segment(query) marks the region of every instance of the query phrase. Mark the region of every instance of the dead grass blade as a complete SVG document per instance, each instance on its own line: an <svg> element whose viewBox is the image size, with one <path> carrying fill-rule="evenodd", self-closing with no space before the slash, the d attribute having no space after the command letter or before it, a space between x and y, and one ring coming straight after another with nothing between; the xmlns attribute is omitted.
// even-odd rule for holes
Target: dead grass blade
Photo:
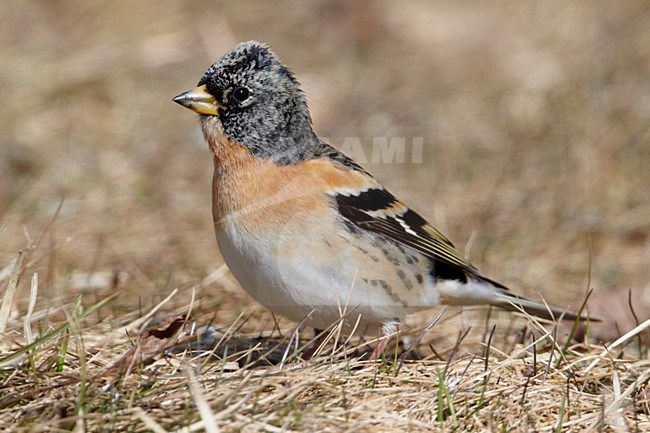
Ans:
<svg viewBox="0 0 650 433"><path fill-rule="evenodd" d="M595 360L583 371L584 375L588 373L596 367L601 360L605 359L606 355L613 349L621 345L630 339L646 329L650 327L650 319L649 319L634 328L618 339L599 354Z"/></svg>
<svg viewBox="0 0 650 433"><path fill-rule="evenodd" d="M144 425L154 433L168 433L166 429L165 429L150 416L140 407L134 407L133 410L134 414L142 421Z"/></svg>
<svg viewBox="0 0 650 433"><path fill-rule="evenodd" d="M23 324L23 330L25 338L25 341L28 345L32 343L34 339L32 333L31 322L32 316L35 306L38 294L38 274L34 273L32 277L30 289L30 295L29 299L27 312L24 319Z"/></svg>
<svg viewBox="0 0 650 433"><path fill-rule="evenodd" d="M13 304L15 292L17 287L24 255L23 251L19 251L4 295L2 304L0 308L0 335L4 335Z"/></svg>
<svg viewBox="0 0 650 433"><path fill-rule="evenodd" d="M35 340L30 344L6 356L0 358L0 368L3 368L16 361L29 352L37 348L41 345L51 340L71 328L71 324L68 320L65 323ZM81 313L76 320L80 321L94 313L114 299L118 295L112 295L93 305Z"/></svg>
<svg viewBox="0 0 650 433"><path fill-rule="evenodd" d="M202 391L195 374L189 366L184 369L191 393L200 415L205 429L207 433L220 433L220 430L216 423L214 414L205 396Z"/></svg>

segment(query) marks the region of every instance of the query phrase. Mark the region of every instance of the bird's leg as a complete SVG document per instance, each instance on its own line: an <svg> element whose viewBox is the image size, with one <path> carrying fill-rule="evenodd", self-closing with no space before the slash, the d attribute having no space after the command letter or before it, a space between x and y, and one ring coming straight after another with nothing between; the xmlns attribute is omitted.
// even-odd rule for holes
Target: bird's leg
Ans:
<svg viewBox="0 0 650 433"><path fill-rule="evenodd" d="M399 319L394 319L393 321L383 324L381 328L381 336L376 346L371 353L369 357L369 361L375 361L381 358L385 350L387 344L391 336L398 332L399 328Z"/></svg>
<svg viewBox="0 0 650 433"><path fill-rule="evenodd" d="M378 344L375 347L371 353L369 357L370 362L371 361L375 361L379 360L384 351L389 338L388 336L382 336L379 340Z"/></svg>
<svg viewBox="0 0 650 433"><path fill-rule="evenodd" d="M314 337L310 343L310 345L307 350L303 355L303 360L310 360L313 356L324 340L324 336L322 335L323 331L319 329L314 328Z"/></svg>

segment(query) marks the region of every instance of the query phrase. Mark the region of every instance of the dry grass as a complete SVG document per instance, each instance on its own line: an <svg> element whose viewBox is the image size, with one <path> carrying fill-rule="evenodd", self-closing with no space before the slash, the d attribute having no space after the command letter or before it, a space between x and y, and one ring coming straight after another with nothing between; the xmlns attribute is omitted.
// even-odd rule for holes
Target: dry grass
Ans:
<svg viewBox="0 0 650 433"><path fill-rule="evenodd" d="M176 318L141 331L148 315L131 321L128 316L102 315L113 301L109 298L84 310L80 302L65 307L68 318L59 329L45 331L32 344L16 338L12 345L23 347L0 359L5 390L0 397L0 422L17 432L48 431L338 431L478 431L487 430L556 431L579 430L647 431L650 426L650 365L647 342L642 348L646 360L640 359L634 347L634 332L605 347L580 344L562 346L553 339L557 329L548 330L531 322L533 329L518 336L507 352L486 343L483 355L464 352L462 340L450 347L437 346L436 354L415 360L389 353L381 364L360 359L357 341L337 340L336 328L320 353L309 362L299 359L304 342L290 342L290 336L260 339L248 339L236 330L239 323L227 330L203 329L186 315L197 306L189 304L175 307ZM648 331L649 320L634 331ZM181 304L171 296L164 304ZM37 318L47 313L36 310ZM197 349L196 338L204 341ZM287 359L279 366L278 358Z"/></svg>
<svg viewBox="0 0 650 433"><path fill-rule="evenodd" d="M644 1L451 2L287 1L274 4L158 1L27 1L5 3L0 18L0 88L0 288L0 429L13 432L104 431L632 431L650 431L650 335L647 327L650 308L650 51L650 10ZM449 309L403 360L391 351L383 363L361 362L357 339L331 338L316 359L301 361L299 349L311 339L307 331L294 334L295 325L275 318L247 298L224 267L213 239L210 206L211 162L194 117L169 100L193 85L204 69L232 44L249 38L267 41L296 72L307 92L318 133L340 146L347 137L358 137L369 157L373 137L424 137L422 164L364 164L389 188L442 229L486 274L532 297L537 291L554 304L578 303L592 287L588 310L606 321L578 329L574 339L567 340L571 325L555 328L495 311ZM412 341L437 313L414 315L403 334Z"/></svg>

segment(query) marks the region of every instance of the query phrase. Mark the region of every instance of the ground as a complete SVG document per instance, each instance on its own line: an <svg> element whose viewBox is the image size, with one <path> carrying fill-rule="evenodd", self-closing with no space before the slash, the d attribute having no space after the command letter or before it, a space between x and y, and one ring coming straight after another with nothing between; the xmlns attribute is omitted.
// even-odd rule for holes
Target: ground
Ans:
<svg viewBox="0 0 650 433"><path fill-rule="evenodd" d="M5 3L0 18L0 88L0 290L0 429L14 432L107 431L649 431L650 188L650 9L644 0L563 2L325 1L240 2L27 0ZM439 309L412 316L381 362L371 363L360 358L373 341L348 340L333 329L321 352L308 361L300 356L312 333L273 316L246 296L223 264L214 239L210 211L211 160L195 115L171 102L171 97L194 86L205 69L233 44L251 38L269 43L304 85L317 133L353 156L393 192L444 232L482 272L526 295L576 309L593 288L586 311L604 322L556 326L493 310L448 308L426 334L421 332L443 311Z"/></svg>

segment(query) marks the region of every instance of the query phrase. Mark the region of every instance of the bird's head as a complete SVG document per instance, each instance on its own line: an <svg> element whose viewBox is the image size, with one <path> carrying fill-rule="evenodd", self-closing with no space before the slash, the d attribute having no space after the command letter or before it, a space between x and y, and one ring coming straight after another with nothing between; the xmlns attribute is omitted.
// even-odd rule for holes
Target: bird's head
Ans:
<svg viewBox="0 0 650 433"><path fill-rule="evenodd" d="M312 130L310 117L306 101L299 84L291 72L268 46L254 41L237 44L225 54L204 73L196 88L176 96L174 101L200 114L204 133L208 136L216 128L224 133L227 138L245 146L256 156L283 164L291 163L307 158L311 150L318 142Z"/></svg>

